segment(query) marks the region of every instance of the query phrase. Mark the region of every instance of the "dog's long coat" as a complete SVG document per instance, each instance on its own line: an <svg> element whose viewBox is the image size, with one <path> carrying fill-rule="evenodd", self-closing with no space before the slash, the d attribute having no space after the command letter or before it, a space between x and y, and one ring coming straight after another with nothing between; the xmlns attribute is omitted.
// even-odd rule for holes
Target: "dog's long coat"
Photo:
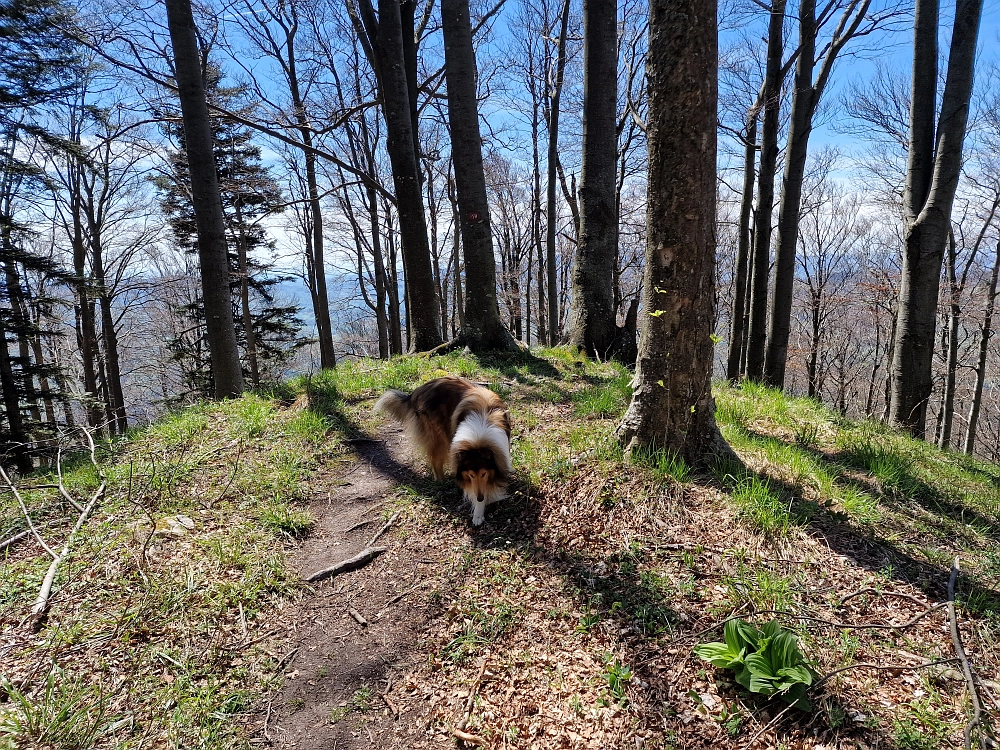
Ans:
<svg viewBox="0 0 1000 750"><path fill-rule="evenodd" d="M447 376L430 381L409 394L396 390L387 391L376 404L375 409L394 418L403 425L409 440L426 454L436 480L444 479L446 467L451 470L473 508L473 524L478 526L483 522L486 505L504 498L512 469L509 446L511 428L508 412L500 397L488 389L456 376Z"/></svg>

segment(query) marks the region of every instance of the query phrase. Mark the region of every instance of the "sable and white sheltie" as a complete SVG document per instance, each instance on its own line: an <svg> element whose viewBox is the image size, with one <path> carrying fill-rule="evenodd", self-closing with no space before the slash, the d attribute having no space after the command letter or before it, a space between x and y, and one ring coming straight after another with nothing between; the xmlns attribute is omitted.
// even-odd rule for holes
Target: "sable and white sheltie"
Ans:
<svg viewBox="0 0 1000 750"><path fill-rule="evenodd" d="M447 376L430 381L408 394L395 390L387 391L375 405L375 409L392 417L402 424L409 440L426 454L435 477L439 481L444 478L447 465L473 508L472 524L478 526L483 523L486 506L505 497L512 470L509 445L511 429L509 415L502 399L488 389L456 376Z"/></svg>

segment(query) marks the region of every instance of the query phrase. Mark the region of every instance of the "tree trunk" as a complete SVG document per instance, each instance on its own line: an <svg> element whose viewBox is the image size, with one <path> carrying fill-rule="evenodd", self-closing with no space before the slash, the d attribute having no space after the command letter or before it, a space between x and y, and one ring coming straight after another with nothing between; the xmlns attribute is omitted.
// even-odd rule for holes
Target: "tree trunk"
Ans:
<svg viewBox="0 0 1000 750"><path fill-rule="evenodd" d="M767 334L767 310L772 218L774 199L774 181L778 155L778 137L783 73L782 68L783 28L786 0L773 0L770 15L765 76L762 93L763 117L761 132L761 151L757 193L757 204L754 219L753 267L752 271L750 313L746 361L746 376L754 380L762 380L764 372L765 349Z"/></svg>
<svg viewBox="0 0 1000 750"><path fill-rule="evenodd" d="M799 15L799 54L797 58L791 109L791 122L788 137L777 228L778 238L775 262L775 273L765 357L764 382L773 387L783 388L790 328L801 194L808 152L808 143L817 96L812 84L816 39L815 0L800 0Z"/></svg>
<svg viewBox="0 0 1000 750"><path fill-rule="evenodd" d="M83 369L85 398L84 408L86 413L88 426L100 434L102 421L99 400L96 365L97 351L98 347L93 309L90 299L91 293L89 281L86 274L86 250L85 246L80 172L82 165L76 164L69 168L75 174L71 184L70 209L72 224L72 235L70 239L73 251L74 277L73 281L77 297L76 313L78 341Z"/></svg>
<svg viewBox="0 0 1000 750"><path fill-rule="evenodd" d="M112 293L106 282L106 274L103 262L103 244L99 227L93 217L88 217L90 223L92 263L101 314L101 326L104 343L106 372L113 417L113 430L119 435L123 435L127 430L128 425L124 399L120 366L120 358L117 333L112 306Z"/></svg>
<svg viewBox="0 0 1000 750"><path fill-rule="evenodd" d="M476 87L477 73L468 0L442 0L441 8L448 96L448 114L462 244L466 263L465 318L461 336L473 351L517 349L517 345L501 320L498 303L495 259L483 162Z"/></svg>
<svg viewBox="0 0 1000 750"><path fill-rule="evenodd" d="M732 383L736 383L741 375L741 361L745 346L745 315L751 235L750 228L753 204L757 145L757 133L759 113L759 100L748 110L746 127L743 184L739 222L738 248L737 252L731 326L726 378Z"/></svg>
<svg viewBox="0 0 1000 750"><path fill-rule="evenodd" d="M618 243L617 176L617 5L616 0L583 0L584 42L584 80L582 166L579 194L580 212L580 231L572 277L572 294L567 333L570 345L592 356L606 358L612 354L618 335L614 296L615 263Z"/></svg>
<svg viewBox="0 0 1000 750"><path fill-rule="evenodd" d="M822 397L819 393L818 372L818 359L822 330L822 325L820 315L820 302L819 298L812 298L811 303L811 333L809 359L807 365L808 391L807 395L811 398Z"/></svg>
<svg viewBox="0 0 1000 750"><path fill-rule="evenodd" d="M736 459L716 426L711 388L714 319L717 108L717 10L715 0L653 0L650 4L648 59L648 146L649 178L644 283L647 312L643 317L632 402L616 434L629 453L638 448L661 449L678 455L691 465L704 465L717 457Z"/></svg>
<svg viewBox="0 0 1000 750"><path fill-rule="evenodd" d="M773 387L784 388L790 330L801 195L808 154L808 145L815 113L838 54L858 30L860 24L867 14L870 0L853 0L844 11L834 32L815 83L813 79L815 64L815 48L818 31L815 0L801 0L799 11L799 46L791 110L791 122L786 149L786 157L778 215L778 235L775 265L774 289L771 299L770 325L766 343L765 382Z"/></svg>
<svg viewBox="0 0 1000 750"><path fill-rule="evenodd" d="M385 145L390 161L395 191L403 265L407 328L410 333L408 347L420 352L432 349L441 343L439 308L436 298L423 197L410 89L413 78L407 60L408 50L415 65L416 48L410 46L411 40L405 41L400 0L378 0L379 11L377 20L369 0L361 0L362 18L354 22L359 35L365 34L364 45L376 74L386 129Z"/></svg>
<svg viewBox="0 0 1000 750"><path fill-rule="evenodd" d="M976 380L968 420L968 424L963 447L964 452L971 455L974 451L978 424L986 375L987 359L989 351L989 344L992 334L992 318L994 313L998 282L1000 275L1000 242L998 242L995 258L991 273L986 309L982 326L978 360L976 370Z"/></svg>
<svg viewBox="0 0 1000 750"><path fill-rule="evenodd" d="M11 363L12 359L9 355L7 333L3 325L3 316L0 317L0 382L7 425L7 437L10 453L19 472L24 475L33 469L33 462L28 449L28 437L25 431L20 405L19 392Z"/></svg>
<svg viewBox="0 0 1000 750"><path fill-rule="evenodd" d="M561 24L557 47L555 74L550 95L548 130L546 215L546 249L548 304L548 342L551 347L558 343L559 325L558 269L556 263L556 231L557 225L556 192L560 103L566 57L566 44L570 6L570 0L564 0L561 15Z"/></svg>
<svg viewBox="0 0 1000 750"><path fill-rule="evenodd" d="M198 245L207 334L216 398L236 397L243 391L243 381L233 317L224 218L213 150L213 138L202 74L201 58L190 0L165 0L174 59L175 75L182 112L185 143L191 179L192 200L198 231Z"/></svg>
<svg viewBox="0 0 1000 750"><path fill-rule="evenodd" d="M938 446L943 449L950 449L953 421L958 362L958 339L960 320L960 297L961 291L957 275L957 249L953 233L950 231L947 252L947 269L949 284L948 334L947 343L946 374L942 405L940 433L938 439Z"/></svg>
<svg viewBox="0 0 1000 750"><path fill-rule="evenodd" d="M951 221L951 213L959 176L973 82L976 47L983 0L957 0L947 75L936 135L934 125L938 14L938 0L916 0L914 63L910 117L910 140L904 205L906 225L905 244L898 311L898 331L894 349L890 414L891 422L922 438L925 434L927 404L932 390L932 362L941 266Z"/></svg>
<svg viewBox="0 0 1000 750"><path fill-rule="evenodd" d="M298 79L295 39L298 26L297 22L286 28L286 58L284 67L294 110L295 123L304 147L304 157L311 223L312 237L308 238L306 252L310 253L314 277L314 312L320 348L320 365L323 370L336 367L336 357L334 348L325 269L324 228L320 195L318 187L315 152L313 152L312 127L307 114ZM291 9L294 18L295 7L293 2Z"/></svg>

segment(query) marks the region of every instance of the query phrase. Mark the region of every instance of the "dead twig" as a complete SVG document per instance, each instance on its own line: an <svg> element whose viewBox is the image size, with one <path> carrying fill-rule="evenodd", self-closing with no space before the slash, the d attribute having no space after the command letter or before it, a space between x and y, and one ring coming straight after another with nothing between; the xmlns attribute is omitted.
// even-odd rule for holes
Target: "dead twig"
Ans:
<svg viewBox="0 0 1000 750"><path fill-rule="evenodd" d="M918 670L940 665L954 663L960 660L954 658L930 661L915 665L882 665L864 662L849 665L835 669L825 675L818 680L810 687L810 691L816 690L835 676L843 672L855 669L870 669L884 671Z"/></svg>
<svg viewBox="0 0 1000 750"><path fill-rule="evenodd" d="M483 737L471 734L459 729L457 727L452 729L452 735L463 742L471 745L480 746L487 746L487 741Z"/></svg>
<svg viewBox="0 0 1000 750"><path fill-rule="evenodd" d="M948 585L948 599L947 606L951 635L957 658L960 662L973 709L973 717L967 724L964 731L964 745L966 750L971 750L973 733L979 729L979 744L983 749L995 745L990 727L984 723L982 707L975 679L970 662L965 651L957 618L955 603L956 584L961 562L957 556L954 560Z"/></svg>
<svg viewBox="0 0 1000 750"><path fill-rule="evenodd" d="M315 572L304 579L308 582L313 582L317 581L362 567L369 563L382 553L388 550L386 547L368 547L352 557L344 560L333 565Z"/></svg>
<svg viewBox="0 0 1000 750"><path fill-rule="evenodd" d="M396 511L384 525L379 530L368 543L367 547L372 547L375 543L396 521L400 515L401 511Z"/></svg>
<svg viewBox="0 0 1000 750"><path fill-rule="evenodd" d="M349 610L348 608L348 613L359 625L363 627L367 627L369 623L366 619L361 613L351 607Z"/></svg>
<svg viewBox="0 0 1000 750"><path fill-rule="evenodd" d="M794 703L788 705L771 720L768 724L764 726L747 742L746 746L750 747L765 733L776 726L783 717L794 707Z"/></svg>
<svg viewBox="0 0 1000 750"><path fill-rule="evenodd" d="M928 615L945 607L946 603L939 603L929 607L906 622L897 624L850 623L833 621L808 615L801 615L779 610L760 610L750 614L754 615L771 615L818 624L839 629L862 630L871 629L903 630L912 627ZM740 618L740 616L731 616L682 639L672 641L676 643L685 640L696 640L707 633L714 631L729 622Z"/></svg>
<svg viewBox="0 0 1000 750"><path fill-rule="evenodd" d="M475 698L484 675L487 666L488 660L484 658L477 676L470 690L465 709L464 716L455 728L460 731L465 730L472 713Z"/></svg>
<svg viewBox="0 0 1000 750"><path fill-rule="evenodd" d="M388 608L426 584L432 578L427 578L410 588L398 594L390 599L386 603L376 616L375 619L380 619L385 613Z"/></svg>
<svg viewBox="0 0 1000 750"><path fill-rule="evenodd" d="M96 447L90 432L86 427L82 427L90 448L89 454L91 462L101 479L101 483L81 513L58 555L55 555L46 573L31 613L35 625L39 625L49 606L51 590L59 564L67 557L75 537L82 528L106 490L107 482L106 476L96 459ZM63 487L61 469L58 474L60 487Z"/></svg>
<svg viewBox="0 0 1000 750"><path fill-rule="evenodd" d="M56 553L45 543L37 529L34 525L23 499L15 485L1 465L0 466L0 474L9 489L17 500L28 525L29 530L39 544L55 559Z"/></svg>
<svg viewBox="0 0 1000 750"><path fill-rule="evenodd" d="M914 603L918 606L925 607L927 606L926 602L921 601L912 595L900 592L886 591L880 591L870 588L864 588L845 597L836 605L836 608L842 608L848 601L866 594L871 594L882 597L893 597L905 599Z"/></svg>
<svg viewBox="0 0 1000 750"><path fill-rule="evenodd" d="M390 700L386 693L378 693L383 701L390 710L394 718L398 719L400 715L398 708Z"/></svg>

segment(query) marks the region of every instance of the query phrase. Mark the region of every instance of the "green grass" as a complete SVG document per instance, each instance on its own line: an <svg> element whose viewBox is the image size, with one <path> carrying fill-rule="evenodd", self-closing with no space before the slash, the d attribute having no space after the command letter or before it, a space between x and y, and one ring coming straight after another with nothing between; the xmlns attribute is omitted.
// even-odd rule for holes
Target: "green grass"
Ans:
<svg viewBox="0 0 1000 750"><path fill-rule="evenodd" d="M788 503L764 480L754 475L741 479L732 492L732 500L739 510L739 515L764 533L778 536L786 536L791 526L791 517Z"/></svg>
<svg viewBox="0 0 1000 750"><path fill-rule="evenodd" d="M244 716L275 679L267 638L245 650L216 650L219 646L264 632L277 604L299 595L298 575L286 568L282 543L307 531L313 520L296 502L321 460L336 459L340 449L320 413L282 410L281 402L258 393L219 403L203 403L173 412L145 430L133 430L125 440L98 450L108 478L108 491L56 577L52 610L39 635L39 646L5 656L4 676L34 675L28 685L4 686L8 700L0 704L0 747L6 748L13 733L22 741L53 747L132 746L152 722L159 720L175 746L244 747ZM19 547L0 562L0 625L22 620L37 592L47 561L41 556L24 556ZM75 515L53 489L25 492L25 500L36 523L56 522L45 534L52 540L62 538ZM63 464L63 481L75 498L86 499L100 480L86 456L70 456ZM190 517L194 526L180 539L152 536L154 522L177 513ZM17 531L23 522L10 497L0 497L0 515ZM30 482L49 485L55 479L40 472ZM117 664L113 672L94 671L94 664Z"/></svg>

